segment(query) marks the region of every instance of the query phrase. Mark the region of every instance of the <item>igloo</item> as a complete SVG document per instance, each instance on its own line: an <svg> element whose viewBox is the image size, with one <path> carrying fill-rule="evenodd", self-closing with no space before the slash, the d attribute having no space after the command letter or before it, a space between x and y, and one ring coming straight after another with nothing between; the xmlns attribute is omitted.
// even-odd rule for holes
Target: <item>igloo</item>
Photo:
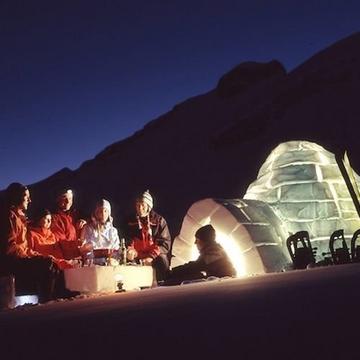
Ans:
<svg viewBox="0 0 360 360"><path fill-rule="evenodd" d="M290 235L303 230L308 231L313 247L317 247L317 262L323 258L322 253L328 253L330 235L336 230L343 229L348 245L353 234L360 226L360 220L348 189L334 155L317 144L306 141L289 141L278 146L272 151L260 169L257 178L248 188L244 197L235 199L205 199L195 202L189 209L183 220L180 234L174 239L172 267L197 258L197 252L194 243L194 234L199 227L211 223L216 229L218 242L222 244L237 271L238 276L281 271L291 269L291 261L285 241ZM355 188L360 182L359 176L353 172Z"/></svg>
<svg viewBox="0 0 360 360"><path fill-rule="evenodd" d="M360 220L348 189L342 176L334 155L316 143L305 141L291 141L278 145L270 154L260 169L257 178L247 189L244 199L248 199L262 201L270 205L281 221L283 228L289 235L302 230L308 230L313 247L317 247L317 261L321 258L321 254L328 251L328 243L331 233L339 228L344 230L345 238L349 241L355 231L360 228ZM360 184L359 176L354 172L355 183Z"/></svg>
<svg viewBox="0 0 360 360"><path fill-rule="evenodd" d="M287 235L283 231L278 217L267 203L261 201L237 199L221 199L207 198L196 202L191 206L185 215L179 235L175 238L172 251L173 257L171 264L172 268L194 259L199 255L194 242L195 231L203 225L210 224L215 228L217 241L223 246L233 264L238 276L271 272L277 272L286 269L291 261L288 252L283 250Z"/></svg>

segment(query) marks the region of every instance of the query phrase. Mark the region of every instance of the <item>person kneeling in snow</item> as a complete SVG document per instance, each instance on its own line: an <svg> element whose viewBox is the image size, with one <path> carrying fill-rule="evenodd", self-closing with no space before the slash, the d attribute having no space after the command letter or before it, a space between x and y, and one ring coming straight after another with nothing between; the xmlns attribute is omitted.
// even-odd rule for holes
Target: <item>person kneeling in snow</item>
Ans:
<svg viewBox="0 0 360 360"><path fill-rule="evenodd" d="M218 277L235 276L236 272L231 262L226 253L220 244L216 242L216 232L212 225L209 224L198 229L195 234L195 242L200 254L197 260L176 267L170 271L169 271L167 279L164 283L164 285L176 285L185 280L191 280L200 279L212 276Z"/></svg>

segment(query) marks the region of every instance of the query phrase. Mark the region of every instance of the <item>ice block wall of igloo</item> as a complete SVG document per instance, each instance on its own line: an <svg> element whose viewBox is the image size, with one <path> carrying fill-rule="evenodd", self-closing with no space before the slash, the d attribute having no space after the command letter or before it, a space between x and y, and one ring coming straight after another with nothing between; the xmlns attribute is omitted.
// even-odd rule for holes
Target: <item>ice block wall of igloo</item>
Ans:
<svg viewBox="0 0 360 360"><path fill-rule="evenodd" d="M268 273L282 271L288 268L291 261L288 252L284 250L284 243L286 239L286 235L277 216L268 204L254 200L232 199L222 199L206 198L192 204L184 218L180 233L174 240L172 251L173 258L170 266L175 267L197 258L199 254L194 243L196 231L202 226L210 224L216 229L216 241L222 245L234 267L238 276Z"/></svg>
<svg viewBox="0 0 360 360"><path fill-rule="evenodd" d="M349 240L354 232L360 227L360 220L347 187L338 166L334 155L316 143L305 141L290 141L278 145L270 154L260 169L256 180L247 189L244 199L260 200L269 204L280 219L285 230L289 235L298 231L304 230L308 231L313 246L318 248L317 259L322 258L321 253L329 251L328 244L330 236L335 230L344 229L345 237L349 246ZM359 176L354 172L355 181L358 185L360 181Z"/></svg>

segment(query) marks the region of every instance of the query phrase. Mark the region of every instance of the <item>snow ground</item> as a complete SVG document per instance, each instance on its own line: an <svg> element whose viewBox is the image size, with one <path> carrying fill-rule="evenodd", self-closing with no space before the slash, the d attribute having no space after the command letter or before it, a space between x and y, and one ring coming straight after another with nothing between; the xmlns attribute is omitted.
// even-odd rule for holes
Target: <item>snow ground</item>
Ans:
<svg viewBox="0 0 360 360"><path fill-rule="evenodd" d="M36 306L20 308L0 313L0 335L2 347L1 359L79 358L88 359L113 357L120 358L124 356L136 359L151 358L172 359L214 358L224 359L229 356L242 359L332 359L359 358L357 345L358 333L360 292L358 284L360 277L360 264L351 264L250 277L198 283L172 287L165 287L93 297L86 297L78 300L57 302Z"/></svg>

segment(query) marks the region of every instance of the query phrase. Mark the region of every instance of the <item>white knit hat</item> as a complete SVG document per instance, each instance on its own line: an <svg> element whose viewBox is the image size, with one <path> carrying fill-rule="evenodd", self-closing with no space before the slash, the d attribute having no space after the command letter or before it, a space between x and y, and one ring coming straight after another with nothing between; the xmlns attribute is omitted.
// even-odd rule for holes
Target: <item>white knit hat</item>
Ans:
<svg viewBox="0 0 360 360"><path fill-rule="evenodd" d="M143 194L142 193L140 197L139 195L139 199L143 200L147 205L148 203L148 205L150 209L150 211L153 207L153 198L149 191L150 190L146 190Z"/></svg>
<svg viewBox="0 0 360 360"><path fill-rule="evenodd" d="M110 217L111 213L111 207L110 202L105 199L102 199L96 203L96 209L102 207L106 208L108 210L109 214Z"/></svg>

